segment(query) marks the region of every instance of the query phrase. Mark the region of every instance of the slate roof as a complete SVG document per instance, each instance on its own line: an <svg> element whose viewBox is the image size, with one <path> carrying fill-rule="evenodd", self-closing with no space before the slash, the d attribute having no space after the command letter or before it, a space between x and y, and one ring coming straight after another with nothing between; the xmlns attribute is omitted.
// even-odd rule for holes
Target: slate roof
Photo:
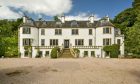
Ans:
<svg viewBox="0 0 140 84"><path fill-rule="evenodd" d="M110 21L104 20L100 20L98 21L94 21L94 23L90 23L89 21L77 21L76 20L77 24L76 26L72 26L71 23L74 21L65 21L65 23L63 23L59 22L62 24L57 24L57 22L55 21L34 21L31 23L22 23L20 26L20 27L25 26L35 27L40 28L62 28L60 27L65 28L93 28L107 26L114 26Z"/></svg>

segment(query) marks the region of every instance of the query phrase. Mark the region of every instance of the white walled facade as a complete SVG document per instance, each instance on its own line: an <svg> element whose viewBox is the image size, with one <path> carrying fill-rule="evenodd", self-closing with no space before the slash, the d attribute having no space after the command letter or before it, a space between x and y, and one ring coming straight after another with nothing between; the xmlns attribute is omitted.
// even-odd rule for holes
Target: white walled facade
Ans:
<svg viewBox="0 0 140 84"><path fill-rule="evenodd" d="M104 45L103 43L103 39L111 39L111 41L110 45L115 44L117 44L117 39L120 39L121 44L120 47L120 55L123 56L124 54L124 35L116 36L115 31L116 28L112 27L114 26L110 26L106 25L108 26L94 27L60 27L53 27L55 28L49 27L39 27L33 26L35 27L27 26L20 26L19 31L19 51L21 55L21 58L26 58L30 57L35 58L37 54L38 48L41 52L42 50L42 57L50 57L50 54L53 47L50 44L50 40L53 39L58 39L58 45L60 48L64 48L65 42L63 41L68 40L69 40L69 47L78 48L80 50L79 57L85 57L84 53L85 51L89 53L88 54L86 57L90 57L105 58L106 56L104 51L103 50ZM31 52L30 56L25 56L25 49L23 43L23 39L31 39L31 43L30 48L31 46ZM75 40L77 39L83 39L84 41L83 45L81 46L76 46L75 44ZM26 27L30 28L30 34L23 34L23 28L24 28ZM62 30L62 34L60 35L56 35L55 33L55 29L60 29ZM103 31L104 28L107 28L105 27L110 28L110 33L104 34ZM78 35L72 35L72 29L78 29ZM41 45L41 39L45 39L44 46ZM41 30L44 29L45 35L41 35ZM92 45L89 45L89 39L92 39ZM91 30L92 28L92 34L89 35L89 30ZM45 56L46 51L49 52L48 56ZM91 52L94 52L94 56L91 56ZM63 21L63 25L65 22L66 21ZM25 19L24 22L26 22ZM94 20L93 23L94 25ZM92 22L91 20L90 22ZM120 33L120 30L119 31Z"/></svg>
<svg viewBox="0 0 140 84"><path fill-rule="evenodd" d="M90 29L92 28L61 28L62 29L62 35L55 35L55 29L60 29L60 28L54 28L54 29L50 28L45 29L45 35L41 35L41 29L44 29L42 28L39 29L39 36L40 34L39 39L40 37L39 42L40 43L39 46L41 46L41 39L45 39L45 46L50 46L50 39L58 39L59 41L58 46L62 46L60 45L64 44L64 40L69 40L70 44L73 46L75 46L75 39L84 39L84 46L88 46L89 44L89 39L92 39L93 41L93 45L94 43L94 38L95 36L94 35L95 29L92 29L93 30L93 34L91 35L88 34L89 29ZM72 29L78 29L79 30L79 34L77 35L72 35Z"/></svg>

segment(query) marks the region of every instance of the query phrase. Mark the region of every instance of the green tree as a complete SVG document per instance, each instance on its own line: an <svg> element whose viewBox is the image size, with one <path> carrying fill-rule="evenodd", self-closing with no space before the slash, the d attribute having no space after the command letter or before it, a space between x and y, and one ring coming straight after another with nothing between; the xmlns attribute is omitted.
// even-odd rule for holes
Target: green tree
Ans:
<svg viewBox="0 0 140 84"><path fill-rule="evenodd" d="M136 11L132 8L129 8L125 10L119 14L115 17L113 23L114 23L116 27L120 28L123 34L125 34L126 30L127 32L127 27L132 27L137 19L136 20L137 15Z"/></svg>
<svg viewBox="0 0 140 84"><path fill-rule="evenodd" d="M140 35L140 0L134 0L134 2L132 4L132 8L129 8L125 10L120 13L114 18L113 23L114 23L116 27L120 28L122 32L125 36L125 51L127 51L127 53L133 53L133 55L140 55L140 39L139 41Z"/></svg>
<svg viewBox="0 0 140 84"><path fill-rule="evenodd" d="M127 33L127 38L125 44L126 42L126 48L127 52L132 53L138 55L140 55L140 38L139 40L140 36L140 15L138 15L137 20L134 25L133 27L129 28L128 32Z"/></svg>
<svg viewBox="0 0 140 84"><path fill-rule="evenodd" d="M6 20L0 20L0 56L11 57L19 55L18 54L18 28L21 23L22 23L22 19L18 19L14 21Z"/></svg>
<svg viewBox="0 0 140 84"><path fill-rule="evenodd" d="M54 21L59 21L61 20L57 17L59 16L54 16Z"/></svg>

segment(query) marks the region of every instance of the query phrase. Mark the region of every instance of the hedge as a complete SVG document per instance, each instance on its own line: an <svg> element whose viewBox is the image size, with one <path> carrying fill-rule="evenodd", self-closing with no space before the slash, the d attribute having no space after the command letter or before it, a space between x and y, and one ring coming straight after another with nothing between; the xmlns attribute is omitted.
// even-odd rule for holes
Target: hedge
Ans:
<svg viewBox="0 0 140 84"><path fill-rule="evenodd" d="M106 52L110 52L110 57L113 58L118 58L119 52L120 47L119 46L118 44L114 44L110 46L104 46L103 50Z"/></svg>
<svg viewBox="0 0 140 84"><path fill-rule="evenodd" d="M58 47L54 47L51 52L51 58L57 58L57 51L60 52L60 48Z"/></svg>
<svg viewBox="0 0 140 84"><path fill-rule="evenodd" d="M80 53L80 50L78 48L74 48L74 50L75 52Z"/></svg>

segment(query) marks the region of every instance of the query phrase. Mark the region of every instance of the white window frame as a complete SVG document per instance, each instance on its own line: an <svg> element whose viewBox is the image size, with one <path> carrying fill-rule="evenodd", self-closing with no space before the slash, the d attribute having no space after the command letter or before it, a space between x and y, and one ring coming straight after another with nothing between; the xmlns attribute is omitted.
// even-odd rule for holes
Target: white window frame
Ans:
<svg viewBox="0 0 140 84"><path fill-rule="evenodd" d="M23 34L31 34L31 28L29 27L23 27L22 30L23 28L22 33Z"/></svg>
<svg viewBox="0 0 140 84"><path fill-rule="evenodd" d="M84 39L75 39L75 46L84 46Z"/></svg>
<svg viewBox="0 0 140 84"><path fill-rule="evenodd" d="M55 35L62 35L62 29L55 29Z"/></svg>
<svg viewBox="0 0 140 84"><path fill-rule="evenodd" d="M103 45L106 46L111 45L111 38L104 38L103 41Z"/></svg>
<svg viewBox="0 0 140 84"><path fill-rule="evenodd" d="M45 46L45 39L41 39L41 46Z"/></svg>
<svg viewBox="0 0 140 84"><path fill-rule="evenodd" d="M57 39L50 39L50 46L58 46L59 44L59 40Z"/></svg>
<svg viewBox="0 0 140 84"><path fill-rule="evenodd" d="M41 35L45 35L45 29L41 29Z"/></svg>
<svg viewBox="0 0 140 84"><path fill-rule="evenodd" d="M103 34L111 34L111 28L110 27L107 27L103 28Z"/></svg>

